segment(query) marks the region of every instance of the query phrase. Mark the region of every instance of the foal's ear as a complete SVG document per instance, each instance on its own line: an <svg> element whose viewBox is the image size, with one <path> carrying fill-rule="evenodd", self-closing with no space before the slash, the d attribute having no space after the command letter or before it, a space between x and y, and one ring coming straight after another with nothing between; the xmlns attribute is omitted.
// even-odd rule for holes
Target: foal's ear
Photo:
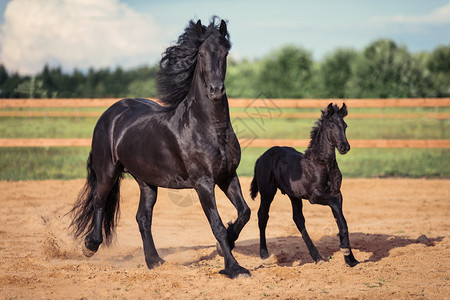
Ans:
<svg viewBox="0 0 450 300"><path fill-rule="evenodd" d="M223 20L221 20L221 22L219 30L220 34L223 34L221 35L226 36L227 32L227 26L225 21Z"/></svg>
<svg viewBox="0 0 450 300"><path fill-rule="evenodd" d="M341 108L342 109L339 109L338 113L343 119L346 115L347 117L348 112L347 108L345 103L344 102Z"/></svg>
<svg viewBox="0 0 450 300"><path fill-rule="evenodd" d="M196 24L196 32L199 37L203 35L203 26L200 19L199 19Z"/></svg>
<svg viewBox="0 0 450 300"><path fill-rule="evenodd" d="M325 118L326 117L328 117L332 116L333 112L334 114L334 108L332 103L330 103L327 107L324 113Z"/></svg>

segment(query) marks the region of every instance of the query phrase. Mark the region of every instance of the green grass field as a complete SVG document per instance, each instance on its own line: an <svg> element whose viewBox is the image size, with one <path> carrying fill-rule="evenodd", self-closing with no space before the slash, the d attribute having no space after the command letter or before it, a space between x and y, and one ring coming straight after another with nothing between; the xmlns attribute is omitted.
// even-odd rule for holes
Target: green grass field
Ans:
<svg viewBox="0 0 450 300"><path fill-rule="evenodd" d="M344 156L338 155L338 161L343 175L347 177L415 177L450 178L450 149L358 149L354 148ZM90 149L86 147L56 148L0 148L0 180L67 179L85 177L86 160ZM349 139L450 139L450 119L437 120L421 117L417 119L347 119L348 128L347 133ZM0 117L0 138L91 138L97 118L90 117ZM254 118L233 118L232 123L236 134L241 138L270 138L307 139L316 119L282 119L278 118L268 119L261 118L261 114L267 116L267 112L249 109L244 110L240 108L232 110L248 112ZM255 160L267 149L259 148L243 148L241 163L237 173L242 176L252 176ZM369 109L349 109L349 115L353 112L364 113L423 113L436 112L434 108ZM285 112L315 112L319 113L318 109L286 109L275 112L280 116ZM448 112L450 108L439 108L439 112Z"/></svg>

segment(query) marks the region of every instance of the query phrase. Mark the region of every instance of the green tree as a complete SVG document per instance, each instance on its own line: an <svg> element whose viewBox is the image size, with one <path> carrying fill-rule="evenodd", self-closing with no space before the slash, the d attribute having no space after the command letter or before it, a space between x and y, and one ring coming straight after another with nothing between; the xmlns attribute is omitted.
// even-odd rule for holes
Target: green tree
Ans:
<svg viewBox="0 0 450 300"><path fill-rule="evenodd" d="M257 87L257 80L261 64L259 61L250 61L246 59L239 61L239 62L231 58L228 61L227 71L225 84L227 91L227 96L235 98L256 98L261 93Z"/></svg>
<svg viewBox="0 0 450 300"><path fill-rule="evenodd" d="M319 72L319 84L320 89L318 92L318 97L329 98L343 98L347 97L347 84L352 76L352 64L357 56L357 52L351 49L336 49L333 53L326 55L323 61L321 62Z"/></svg>
<svg viewBox="0 0 450 300"><path fill-rule="evenodd" d="M423 74L419 68L419 64L415 62L405 47L399 47L393 41L381 39L371 44L357 57L354 65L352 78L349 83L348 97L363 98L383 98L406 97L418 97L423 96L423 92L421 88L421 82L423 79Z"/></svg>
<svg viewBox="0 0 450 300"><path fill-rule="evenodd" d="M313 65L312 56L310 52L298 46L287 45L266 56L263 60L261 70L258 77L258 89L268 97L277 98L304 98L312 95L312 69Z"/></svg>
<svg viewBox="0 0 450 300"><path fill-rule="evenodd" d="M433 51L429 59L428 67L431 72L431 74L436 92L436 96L441 97L450 97L450 45L446 46L440 46Z"/></svg>

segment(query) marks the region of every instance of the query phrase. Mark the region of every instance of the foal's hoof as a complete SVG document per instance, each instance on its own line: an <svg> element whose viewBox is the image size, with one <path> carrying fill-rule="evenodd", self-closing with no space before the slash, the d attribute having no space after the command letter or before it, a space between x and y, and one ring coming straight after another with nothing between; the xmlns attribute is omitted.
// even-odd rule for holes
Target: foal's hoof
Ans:
<svg viewBox="0 0 450 300"><path fill-rule="evenodd" d="M91 257L97 252L97 248L96 250L92 250L88 249L84 241L82 244L82 253L87 257Z"/></svg>
<svg viewBox="0 0 450 300"><path fill-rule="evenodd" d="M155 258L154 258L147 260L146 261L146 262L148 269L152 269L156 267L158 267L165 263L165 260L164 260L159 257Z"/></svg>
<svg viewBox="0 0 450 300"><path fill-rule="evenodd" d="M251 276L249 270L246 269L238 265L235 265L235 266L219 271L220 274L226 275L230 278L232 279L241 278L247 278Z"/></svg>
<svg viewBox="0 0 450 300"><path fill-rule="evenodd" d="M321 259L317 260L315 262L316 265L323 265L325 262L325 260Z"/></svg>
<svg viewBox="0 0 450 300"><path fill-rule="evenodd" d="M358 263L359 265L359 261L355 259L354 255L350 251L350 255L348 255L344 256L344 257L346 264L350 266L351 267L353 267L357 265Z"/></svg>
<svg viewBox="0 0 450 300"><path fill-rule="evenodd" d="M216 242L216 250L218 255L222 257L224 256L222 249L219 243L220 242Z"/></svg>
<svg viewBox="0 0 450 300"><path fill-rule="evenodd" d="M350 267L354 267L355 266L360 263L359 262L359 261L354 258L355 257L349 258L349 256L346 256L345 259L346 264L350 266Z"/></svg>

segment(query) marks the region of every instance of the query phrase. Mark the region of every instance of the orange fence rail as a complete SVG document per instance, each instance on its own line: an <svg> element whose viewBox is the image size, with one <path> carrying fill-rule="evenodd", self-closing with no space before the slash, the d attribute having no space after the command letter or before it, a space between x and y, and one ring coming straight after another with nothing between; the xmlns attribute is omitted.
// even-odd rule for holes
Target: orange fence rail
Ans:
<svg viewBox="0 0 450 300"><path fill-rule="evenodd" d="M415 119L419 118L434 119L450 119L450 113L442 113L436 112L438 113L351 113L345 118L354 119ZM93 117L97 118L101 116L102 112L64 111L0 111L0 117L62 117ZM273 119L277 118L290 119L315 119L320 117L320 113L287 113L283 112L278 114L258 114L257 119ZM239 112L230 112L231 118L251 118L255 117L255 113Z"/></svg>
<svg viewBox="0 0 450 300"><path fill-rule="evenodd" d="M401 140L393 139L385 140L377 139L375 140L350 140L349 142L352 148L450 148L450 140L435 139L431 140L427 139L423 140ZM90 147L91 143L91 139L85 138L64 138L60 139L44 138L40 138L36 139L0 139L0 147ZM242 148L251 147L257 147L266 148L276 146L307 147L309 143L309 140L303 139L247 139L243 138L239 140Z"/></svg>
<svg viewBox="0 0 450 300"><path fill-rule="evenodd" d="M331 102L338 104L346 103L350 107L363 107L367 108L378 107L450 107L450 98L416 98L406 99L401 99L232 99L228 100L231 107L296 108L323 108ZM107 99L0 99L0 109L15 108L48 108L52 107L57 108L65 107L69 108L92 107L108 107L121 99L109 98ZM450 140L431 140L427 139L417 140L380 140L354 140L350 141L352 147L357 148L450 148ZM0 147L88 147L91 143L91 139L59 139L43 138L41 139L0 139ZM97 117L102 113L96 112L35 111L10 111L0 111L0 117L13 116L33 117L38 116L79 117ZM240 139L241 147L270 147L276 145L282 145L296 147L307 147L309 140L274 139ZM415 118L422 117L440 119L450 119L450 113L414 113L396 114L392 113L364 114L352 113L348 118ZM280 113L276 115L264 114L256 116L260 118L316 118L320 116L316 113ZM254 115L246 112L232 112L232 117L254 117Z"/></svg>
<svg viewBox="0 0 450 300"><path fill-rule="evenodd" d="M268 99L246 99L230 98L229 103L230 107L246 107L289 108L322 108L332 102L340 105L345 102L349 107L364 107L368 108L375 107L446 107L450 106L450 98L409 98L387 99ZM0 108L17 107L100 107L108 107L121 99L113 98L91 99L79 99L69 98L67 99L0 99Z"/></svg>

